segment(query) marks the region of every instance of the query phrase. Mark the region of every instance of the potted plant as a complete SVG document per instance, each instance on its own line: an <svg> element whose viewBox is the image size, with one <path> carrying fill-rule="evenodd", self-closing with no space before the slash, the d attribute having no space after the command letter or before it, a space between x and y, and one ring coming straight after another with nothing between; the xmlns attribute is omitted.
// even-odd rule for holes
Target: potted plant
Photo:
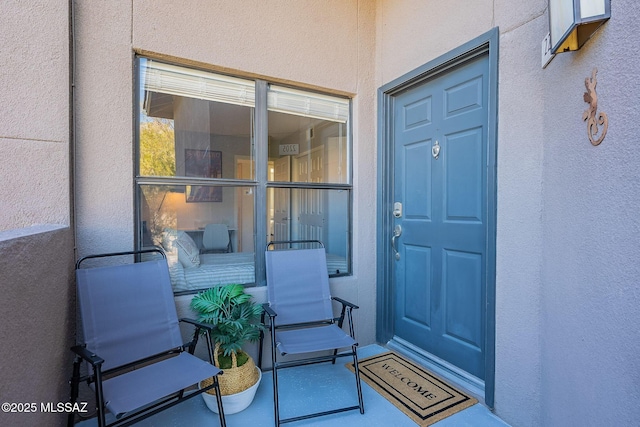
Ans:
<svg viewBox="0 0 640 427"><path fill-rule="evenodd" d="M218 377L225 413L230 414L241 411L247 407L253 399L261 378L261 372L252 359L242 348L245 343L259 341L260 334L265 328L259 321L263 306L252 301L252 296L246 293L243 286L238 284L232 284L208 289L195 295L191 302L191 307L196 313L200 322L208 323L215 327L210 334L215 344L214 353L214 364L225 372ZM215 401L214 391L210 390L202 395L208 407L217 413L217 405ZM203 383L203 387L209 384Z"/></svg>

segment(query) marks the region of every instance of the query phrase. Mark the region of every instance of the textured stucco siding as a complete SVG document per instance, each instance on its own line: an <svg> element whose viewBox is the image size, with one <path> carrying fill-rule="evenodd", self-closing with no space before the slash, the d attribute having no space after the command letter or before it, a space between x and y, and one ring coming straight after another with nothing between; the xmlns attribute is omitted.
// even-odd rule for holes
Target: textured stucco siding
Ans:
<svg viewBox="0 0 640 427"><path fill-rule="evenodd" d="M540 96L543 90L539 51L540 37L547 25L544 17L539 16L501 33L499 75L498 182L496 304L496 407L501 416L517 425L532 426L540 425L541 396L540 383L541 297L541 269L543 246L542 236L543 144L544 128L533 124L541 120L545 107Z"/></svg>
<svg viewBox="0 0 640 427"><path fill-rule="evenodd" d="M132 248L134 244L133 139L134 132L133 79L134 54L139 53L248 77L261 77L272 81L319 89L353 97L353 117L354 251L353 276L332 280L336 295L352 300L362 308L356 312L358 338L362 344L375 342L375 271L372 267L375 263L375 167L375 85L374 81L375 3L337 0L319 2L261 1L138 1L76 2L77 122L76 212L79 255Z"/></svg>
<svg viewBox="0 0 640 427"><path fill-rule="evenodd" d="M70 379L72 359L70 350L75 329L75 293L73 283L73 235L70 228L57 226L38 226L23 229L0 232L0 286L2 293L0 300L0 312L2 316L0 362L0 398L3 403L35 403L37 411L33 413L0 413L0 425L6 426L31 425L48 426L63 425L66 414L41 412L41 403L67 401L69 394L68 380Z"/></svg>
<svg viewBox="0 0 640 427"><path fill-rule="evenodd" d="M543 74L545 112L542 123L544 131L543 251L541 325L541 387L542 425L636 425L640 416L640 370L636 368L640 347L640 215L640 165L638 105L640 59L637 54L640 34L635 30L640 13L640 3L633 0L616 0L611 2L611 18L579 52L557 56ZM590 143L582 113L588 107L582 98L585 88L584 82L594 67L598 69L597 81L598 111L604 111L609 116L609 129L602 144L594 148Z"/></svg>
<svg viewBox="0 0 640 427"><path fill-rule="evenodd" d="M69 169L69 140L68 13L67 2L53 1L27 2L16 0L3 0L0 4L0 90L2 101L0 105L0 165L0 231L47 223L70 224Z"/></svg>
<svg viewBox="0 0 640 427"><path fill-rule="evenodd" d="M69 26L67 1L33 1L3 0L0 4L0 98L0 229L0 309L2 324L0 328L0 398L3 403L36 403L36 413L0 413L0 425L63 425L65 414L41 412L40 403L63 402L68 398L68 381L71 369L70 349L75 331L75 317L73 283L73 231L71 225L69 114Z"/></svg>

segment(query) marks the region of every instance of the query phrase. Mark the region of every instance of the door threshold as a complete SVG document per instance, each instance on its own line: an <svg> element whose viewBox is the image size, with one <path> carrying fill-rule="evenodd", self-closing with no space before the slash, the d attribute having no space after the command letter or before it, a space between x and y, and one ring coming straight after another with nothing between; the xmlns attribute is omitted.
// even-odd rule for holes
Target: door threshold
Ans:
<svg viewBox="0 0 640 427"><path fill-rule="evenodd" d="M431 354L401 338L395 336L385 345L389 349L395 351L423 366L429 369L446 380L464 389L478 399L480 403L486 406L484 399L485 393L485 382L478 378L438 357Z"/></svg>

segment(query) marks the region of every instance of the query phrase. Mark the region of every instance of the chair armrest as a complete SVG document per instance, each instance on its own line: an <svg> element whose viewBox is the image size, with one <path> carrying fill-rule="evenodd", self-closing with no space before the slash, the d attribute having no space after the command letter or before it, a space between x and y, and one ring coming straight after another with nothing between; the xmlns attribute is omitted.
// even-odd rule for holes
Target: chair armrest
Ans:
<svg viewBox="0 0 640 427"><path fill-rule="evenodd" d="M180 318L179 321L187 323L195 326L193 338L190 342L183 344L182 348L187 351L191 354L194 354L196 346L198 342L198 337L203 331L207 340L208 346L211 346L211 334L216 327L213 325L197 321L193 319L187 318Z"/></svg>
<svg viewBox="0 0 640 427"><path fill-rule="evenodd" d="M340 303L344 306L347 306L352 308L353 309L359 309L359 306L356 305L352 303L337 297L332 297L332 300L334 300Z"/></svg>
<svg viewBox="0 0 640 427"><path fill-rule="evenodd" d="M101 366L104 360L96 354L88 350L83 346L78 345L72 347L71 350L77 355L83 359L88 362L94 367Z"/></svg>
<svg viewBox="0 0 640 427"><path fill-rule="evenodd" d="M262 306L264 310L265 313L271 318L273 318L277 316L277 313L272 309L268 303L263 303Z"/></svg>
<svg viewBox="0 0 640 427"><path fill-rule="evenodd" d="M195 319L185 318L180 318L179 321L191 324L199 328L205 329L211 331L215 328L215 326L194 320Z"/></svg>

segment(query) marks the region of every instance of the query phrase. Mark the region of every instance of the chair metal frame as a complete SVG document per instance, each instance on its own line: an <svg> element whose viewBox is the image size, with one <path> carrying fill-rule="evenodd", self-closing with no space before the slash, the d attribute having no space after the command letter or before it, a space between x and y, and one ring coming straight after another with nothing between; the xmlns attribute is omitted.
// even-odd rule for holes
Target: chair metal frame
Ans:
<svg viewBox="0 0 640 427"><path fill-rule="evenodd" d="M341 304L340 315L326 320L279 325L276 324L277 312L271 307L269 302L263 305L262 323L268 327L270 333L274 400L274 417L276 427L282 424L338 413L354 410L358 410L364 415L364 407L357 353L358 344L355 337L352 315L352 310L360 308L356 305L337 297L330 296L332 300ZM349 356L353 358L354 369L358 399L358 405L350 406L283 419L280 420L278 388L278 369L328 362L335 364L336 359ZM349 335L355 342L351 347L350 351L338 353L338 348L333 349L333 354L296 360L277 362L276 330L293 330L335 324L342 330L345 317L348 323ZM272 241L267 244L266 248L268 252L269 247L282 244L318 244L324 251L324 244L318 240L287 240L285 241ZM258 361L258 365L262 367L264 333L261 333ZM269 319L268 326L265 322L265 314Z"/></svg>
<svg viewBox="0 0 640 427"><path fill-rule="evenodd" d="M71 350L74 354L73 373L70 382L71 389L70 396L70 402L74 408L79 394L79 384L86 381L88 385L92 384L95 389L97 417L99 427L127 426L160 412L186 400L190 399L212 389L215 389L221 427L226 427L225 419L217 375L213 376L213 383L206 387L185 393L185 389L180 390L152 403L120 417L110 424L106 423L106 403L104 399L103 381L131 371L137 367L142 365L146 366L184 352L193 355L201 332L205 335L208 350L209 362L213 366L213 359L211 334L212 326L186 318L180 318L179 321L193 325L195 329L192 340L178 347L103 371L102 366L105 360L84 345L73 346ZM80 269L82 262L91 259L131 255L138 258L145 253L159 253L166 262L166 255L162 249L155 247L141 250L91 255L80 258L76 263L76 270ZM79 374L82 362L87 362L91 367L92 372L82 376ZM70 427L74 425L75 413L71 412L68 417L67 425ZM218 375L222 374L221 370Z"/></svg>

